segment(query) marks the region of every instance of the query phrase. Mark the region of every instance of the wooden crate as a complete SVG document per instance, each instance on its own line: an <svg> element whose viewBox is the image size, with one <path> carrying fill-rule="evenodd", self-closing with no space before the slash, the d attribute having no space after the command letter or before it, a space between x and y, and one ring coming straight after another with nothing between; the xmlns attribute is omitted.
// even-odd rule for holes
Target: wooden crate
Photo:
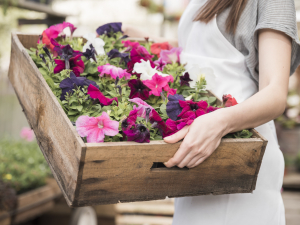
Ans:
<svg viewBox="0 0 300 225"><path fill-rule="evenodd" d="M75 207L102 204L163 199L167 196L171 197L205 195L209 194L250 193L255 189L257 177L267 142L261 135L253 130L255 138L245 139L223 139L218 149L203 163L194 169L158 168L152 168L154 162L164 162L173 156L179 147L180 143L172 144L167 144L163 141L153 141L149 144L142 144L131 142L105 143L94 144L84 143L69 120L33 61L28 54L25 48L35 47L39 36L13 33L12 38L11 61L9 71L9 77L21 105L30 125L34 131L40 147L51 169L54 176L62 191L69 206Z"/></svg>
<svg viewBox="0 0 300 225"><path fill-rule="evenodd" d="M18 201L16 210L9 212L4 211L0 211L0 225L11 225L11 216L15 215L13 222L16 224L23 222L38 216L50 210L54 207L54 200L62 195L60 190L54 179L49 179L46 185L18 196Z"/></svg>

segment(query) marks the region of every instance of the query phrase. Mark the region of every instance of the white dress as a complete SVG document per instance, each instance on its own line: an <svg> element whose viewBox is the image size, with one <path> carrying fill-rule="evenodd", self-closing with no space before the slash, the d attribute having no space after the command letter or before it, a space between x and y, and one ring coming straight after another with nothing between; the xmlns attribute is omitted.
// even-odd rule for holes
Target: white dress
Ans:
<svg viewBox="0 0 300 225"><path fill-rule="evenodd" d="M285 211L280 191L282 186L284 171L284 161L282 153L279 148L275 131L274 122L270 122L256 128L268 141L268 143L259 173L255 191L249 194L234 194L214 196L213 195L192 197L175 198L175 211L173 225L285 225ZM237 100L240 103L250 97L258 91L257 85L251 76L247 69L244 55L239 52L222 34L218 28L216 18L207 24L199 21L193 23L193 19L200 7L208 0L192 0L188 6L181 19L179 26L179 46L183 48L183 52L181 56L181 63L187 63L188 69L197 66L201 68L208 68L212 69L216 77L216 83L212 90L220 99L223 94L232 94ZM190 79L197 79L196 74L192 74ZM207 81L211 79L211 74L206 74Z"/></svg>

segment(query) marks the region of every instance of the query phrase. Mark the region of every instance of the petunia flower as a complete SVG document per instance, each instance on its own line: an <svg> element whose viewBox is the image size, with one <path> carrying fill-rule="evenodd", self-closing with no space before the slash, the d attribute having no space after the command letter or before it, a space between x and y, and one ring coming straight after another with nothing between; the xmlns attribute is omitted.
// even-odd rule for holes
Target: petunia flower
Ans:
<svg viewBox="0 0 300 225"><path fill-rule="evenodd" d="M202 68L198 65L194 64L190 65L188 63L186 71L188 72L193 81L190 82L190 86L192 87L196 87L196 82L199 82L201 78L202 80L203 78L205 79L207 84L206 87L207 90L212 90L215 88L216 84L216 76L214 73L213 69L206 67L207 68Z"/></svg>
<svg viewBox="0 0 300 225"><path fill-rule="evenodd" d="M110 59L117 58L121 58L121 62L119 63L125 62L126 64L127 65L131 60L129 56L129 53L121 53L116 49L112 49L111 51L107 53L107 54Z"/></svg>
<svg viewBox="0 0 300 225"><path fill-rule="evenodd" d="M189 82L194 81L190 79L190 76L188 72L187 72L182 76L180 76L180 86L185 86L183 85L187 86L191 87L190 86Z"/></svg>
<svg viewBox="0 0 300 225"><path fill-rule="evenodd" d="M90 50L89 48L87 49L86 50L86 51L82 53L83 57L84 55L87 60L93 59L95 63L96 62L97 64L96 55L97 54L95 49L93 45L91 43L90 45Z"/></svg>
<svg viewBox="0 0 300 225"><path fill-rule="evenodd" d="M55 54L53 55L57 56L57 55L61 57L67 55L72 55L70 56L74 57L78 55L82 55L83 54L79 51L73 50L70 45L62 45L58 43L55 39L51 38L51 43L54 47L53 50ZM65 58L67 57L62 57Z"/></svg>
<svg viewBox="0 0 300 225"><path fill-rule="evenodd" d="M135 125L138 115L138 109L133 109L130 113L128 117L122 121L121 126L123 131L126 130L130 129Z"/></svg>
<svg viewBox="0 0 300 225"><path fill-rule="evenodd" d="M112 99L105 97L103 93L96 87L91 84L90 84L88 88L88 95L93 99L98 99L101 105L104 106L108 106L112 104L114 100L115 101L116 101L118 105L118 98L116 97L112 98Z"/></svg>
<svg viewBox="0 0 300 225"><path fill-rule="evenodd" d="M154 75L157 74L164 77L169 76L168 74L164 74L156 70L156 68L153 68L151 65L149 60L147 61L146 61L142 59L140 63L135 63L133 70L134 73L136 73L140 74L140 79L143 80L151 80Z"/></svg>
<svg viewBox="0 0 300 225"><path fill-rule="evenodd" d="M164 62L162 58L157 59L159 60L154 61L154 63L157 67L158 70L163 71L163 70L167 63L165 61Z"/></svg>
<svg viewBox="0 0 300 225"><path fill-rule="evenodd" d="M76 77L76 76L72 71L70 74L70 77L63 80L61 82L59 86L62 90L62 93L60 98L61 100L65 100L65 96L67 92L69 93L73 93L76 86L80 88L85 87L83 86L88 86L91 84L98 88L99 88L95 81L89 80L85 77Z"/></svg>
<svg viewBox="0 0 300 225"><path fill-rule="evenodd" d="M180 100L179 99L179 103L182 108L182 112L177 116L181 118L181 119L188 118L194 118L194 119L202 115L206 114L206 110L208 106L208 103L205 101L194 102L191 100L184 101Z"/></svg>
<svg viewBox="0 0 300 225"><path fill-rule="evenodd" d="M80 58L82 56L78 55L77 56L70 58L69 63L69 69L71 69L78 78L82 72L83 74L84 68L85 68L84 63ZM54 69L54 73L58 73L65 69L66 69L66 64L65 60L56 59L54 60L57 65Z"/></svg>
<svg viewBox="0 0 300 225"><path fill-rule="evenodd" d="M101 38L97 37L97 35L93 33L90 33L83 36L87 41L85 45L84 44L83 49L82 51L85 52L89 47L91 43L94 47L98 55L105 55L105 52L104 47L105 43Z"/></svg>
<svg viewBox="0 0 300 225"><path fill-rule="evenodd" d="M229 94L225 95L223 95L223 103L225 107L230 107L238 104L235 98L233 97Z"/></svg>
<svg viewBox="0 0 300 225"><path fill-rule="evenodd" d="M143 83L148 87L151 89L150 94L150 95L152 94L156 96L160 96L160 93L165 86L169 84L168 83L170 80L170 76L166 77L160 76L162 75L155 74L152 78L151 80L144 80Z"/></svg>
<svg viewBox="0 0 300 225"><path fill-rule="evenodd" d="M134 141L140 143L149 143L150 141L150 133L147 127L143 124L136 124L134 128L132 129L122 131L124 132L124 133L127 137L127 141Z"/></svg>
<svg viewBox="0 0 300 225"><path fill-rule="evenodd" d="M190 125L193 123L194 119L192 118L188 118L182 119L175 121L169 118L166 122L166 126L168 126L171 131L168 133L171 133L167 136L169 136L177 132L185 127L185 126Z"/></svg>
<svg viewBox="0 0 300 225"><path fill-rule="evenodd" d="M176 47L178 48L173 48L170 50L162 50L160 54L160 58L168 64L172 64L178 62L180 62L180 55L182 51L182 48L180 47Z"/></svg>
<svg viewBox="0 0 300 225"><path fill-rule="evenodd" d="M125 47L130 47L131 49L136 48L141 45L140 44L139 42L132 42L129 40L125 40L127 41L122 41L122 43L124 46Z"/></svg>
<svg viewBox="0 0 300 225"><path fill-rule="evenodd" d="M131 99L135 98L139 98L143 100L147 100L149 98L149 94L151 90L140 80L138 79L133 79L128 82L128 86L130 87L131 91L129 98Z"/></svg>
<svg viewBox="0 0 300 225"><path fill-rule="evenodd" d="M106 75L110 75L113 79L116 79L118 76L121 80L121 78L125 77L126 80L130 79L131 75L130 73L129 73L125 70L121 68L115 66L113 65L107 64L98 67L98 72L100 72L100 75L98 76L103 77L106 73Z"/></svg>
<svg viewBox="0 0 300 225"><path fill-rule="evenodd" d="M160 56L160 54L162 50L171 50L172 48L172 47L168 42L165 42L161 43L153 43L150 48L151 53L155 55L157 55L158 59Z"/></svg>
<svg viewBox="0 0 300 225"><path fill-rule="evenodd" d="M120 22L116 22L118 23L110 23L103 25L99 27L98 27L96 31L98 35L102 35L105 34L109 37L113 36L111 35L118 32L122 32L123 34L122 27L122 23Z"/></svg>
<svg viewBox="0 0 300 225"><path fill-rule="evenodd" d="M172 134L173 134L173 130L166 124L160 116L155 109L152 109L150 117L150 122L157 127L159 131L163 137L163 138L168 136Z"/></svg>
<svg viewBox="0 0 300 225"><path fill-rule="evenodd" d="M166 106L166 110L168 117L175 121L179 119L178 115L182 112L182 108L179 103L179 100L183 101L185 100L183 96L178 94L174 94L176 95L170 95L168 96L168 100L169 100Z"/></svg>
<svg viewBox="0 0 300 225"><path fill-rule="evenodd" d="M130 56L132 57L130 57L133 62L140 62L142 59L146 61L151 60L154 56L150 54L149 53L146 48L140 45L136 48L134 48L131 50L131 54Z"/></svg>
<svg viewBox="0 0 300 225"><path fill-rule="evenodd" d="M43 31L42 35L42 39L41 40L46 46L46 47L51 49L52 51L54 47L54 46L51 42L51 38L55 39L56 38L61 34L62 34L64 29L67 27L69 27L71 31L71 33L76 29L73 24L67 22L63 22L63 23L55 25L50 26L50 27Z"/></svg>
<svg viewBox="0 0 300 225"><path fill-rule="evenodd" d="M134 109L138 110L137 111L137 116L140 117L146 118L146 109L150 108L152 111L153 107L149 105L141 99L139 98L132 98L134 99L129 99L129 101L137 104L138 106L137 108L134 104L133 109ZM151 117L151 112L150 115Z"/></svg>
<svg viewBox="0 0 300 225"><path fill-rule="evenodd" d="M171 86L167 85L162 89L167 92L167 96L171 95L175 95L177 91L177 89L173 89L169 87Z"/></svg>
<svg viewBox="0 0 300 225"><path fill-rule="evenodd" d="M81 116L77 119L76 124L76 129L78 133L81 137L86 137L88 143L99 143L104 142L105 135L110 136L114 136L118 134L119 132L119 122L111 120L109 116L106 112L103 112L101 116L97 117Z"/></svg>

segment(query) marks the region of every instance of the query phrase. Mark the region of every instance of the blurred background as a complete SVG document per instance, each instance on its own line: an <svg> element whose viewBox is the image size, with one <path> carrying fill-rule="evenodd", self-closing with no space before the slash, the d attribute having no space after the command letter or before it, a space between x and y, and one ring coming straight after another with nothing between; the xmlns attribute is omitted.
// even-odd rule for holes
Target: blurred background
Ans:
<svg viewBox="0 0 300 225"><path fill-rule="evenodd" d="M10 44L11 32L18 32L40 34L49 26L64 21L71 22L78 28L75 34L79 36L89 33L94 32L99 25L110 22L121 22L133 25L156 36L177 37L177 28L179 20L189 0L41 0L0 0L0 225L12 224L43 225L54 224L58 225L71 224L127 225L133 224L138 225L162 225L171 224L174 209L172 198L165 201L146 202L81 208L76 210L68 208L60 192L52 178L48 167L37 145L34 135L30 130L26 119L7 77L10 59ZM300 215L300 67L290 79L290 90L285 113L276 120L276 124L279 143L285 157L286 166L283 193L286 210L287 225L300 225ZM295 0L297 12L298 30L300 35L300 0ZM5 196L14 196L22 199L20 205L15 205ZM11 214L7 213L7 208L13 208L15 213ZM12 187L6 186L6 181L13 183ZM8 167L12 173L6 173Z"/></svg>

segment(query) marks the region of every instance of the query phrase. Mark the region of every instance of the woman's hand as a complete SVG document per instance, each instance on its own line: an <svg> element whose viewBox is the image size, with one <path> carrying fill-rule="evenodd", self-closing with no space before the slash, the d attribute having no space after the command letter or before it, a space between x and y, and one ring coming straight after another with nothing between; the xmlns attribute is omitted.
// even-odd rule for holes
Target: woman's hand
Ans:
<svg viewBox="0 0 300 225"><path fill-rule="evenodd" d="M216 111L199 117L189 126L187 126L175 134L164 139L168 143L175 143L179 141L184 138L184 139L175 155L167 162L164 164L168 167L178 166L178 167L182 168L186 166L190 168L195 167L201 163L211 155L216 149L219 145L223 136L226 135L226 122L223 118L223 108Z"/></svg>

